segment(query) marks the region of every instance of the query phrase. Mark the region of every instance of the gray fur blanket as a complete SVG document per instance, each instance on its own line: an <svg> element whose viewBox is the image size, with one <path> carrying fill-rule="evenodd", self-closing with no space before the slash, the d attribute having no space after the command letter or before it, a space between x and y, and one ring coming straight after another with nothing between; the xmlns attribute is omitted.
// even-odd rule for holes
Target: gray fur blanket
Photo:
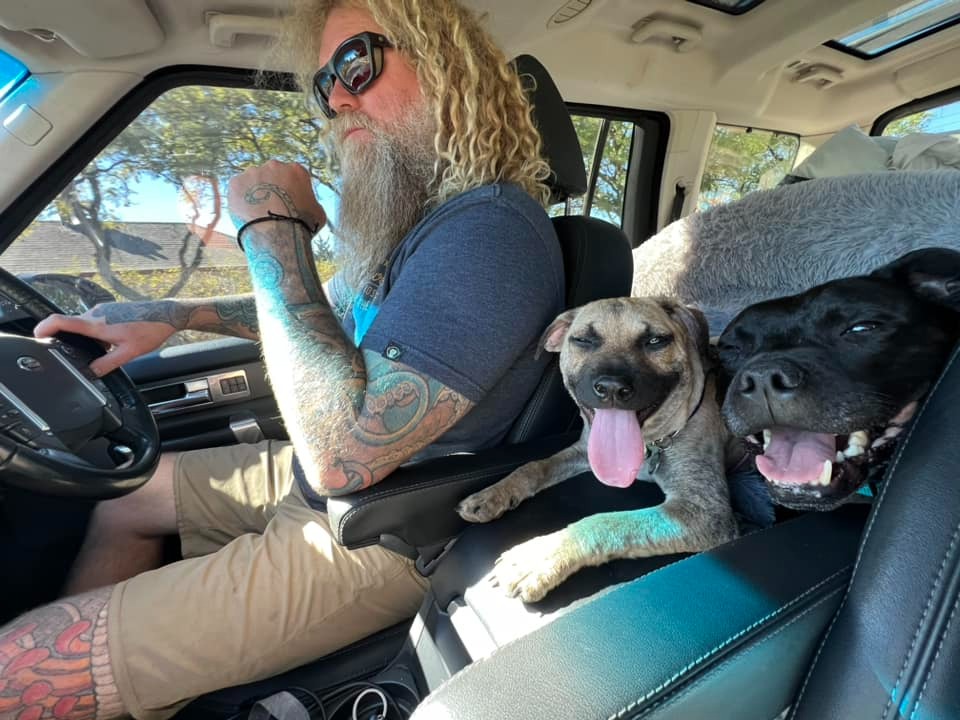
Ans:
<svg viewBox="0 0 960 720"><path fill-rule="evenodd" d="M960 172L953 170L901 171L818 179L752 194L739 201L679 219L634 250L633 295L671 295L699 308L707 314L712 335L717 335L742 308L762 300L796 293L831 279L863 274L912 250L932 246L960 249Z"/></svg>

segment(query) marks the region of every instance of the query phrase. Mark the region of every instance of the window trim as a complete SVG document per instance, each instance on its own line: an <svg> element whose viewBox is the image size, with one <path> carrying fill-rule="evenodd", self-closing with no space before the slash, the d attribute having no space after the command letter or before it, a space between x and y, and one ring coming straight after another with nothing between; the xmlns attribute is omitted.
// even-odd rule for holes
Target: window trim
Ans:
<svg viewBox="0 0 960 720"><path fill-rule="evenodd" d="M163 68L148 75L108 110L50 166L0 213L0 253L2 253L84 168L162 94L177 87L199 84L239 88L273 90L295 90L293 75L272 73L265 77L266 82L256 83L256 71L248 69L236 69L198 65L182 65Z"/></svg>
<svg viewBox="0 0 960 720"><path fill-rule="evenodd" d="M567 107L571 115L579 115L599 118L607 124L601 124L600 133L609 128L608 121L627 121L635 125L629 153L629 163L624 192L624 204L622 212L622 228L635 248L657 232L660 194L671 126L669 118L664 112L568 102ZM600 165L596 161L588 171L588 187L584 197L585 216L589 216L588 198L592 198ZM638 137L642 143L639 163L634 162ZM602 159L602 145L598 144Z"/></svg>
<svg viewBox="0 0 960 720"><path fill-rule="evenodd" d="M110 108L0 214L0 254L4 251L84 168L162 94L178 87L201 84L234 88L297 91L294 76L289 73L271 73L258 79L256 71L246 68L229 68L201 65L178 65L160 69L148 75ZM670 124L668 116L661 112L572 103L566 105L570 113L633 122L643 133L644 149L638 169L640 181L636 189L630 187L634 171L632 161L624 192L623 229L635 246L656 232L660 187L665 163Z"/></svg>
<svg viewBox="0 0 960 720"><path fill-rule="evenodd" d="M755 0L745 7L739 8L734 8L720 4L711 0L687 0L688 2L720 12L728 15L739 16L751 11L762 4L766 0Z"/></svg>
<svg viewBox="0 0 960 720"><path fill-rule="evenodd" d="M870 136L881 136L883 131L890 123L913 114L955 102L960 101L960 85L953 87L895 107L885 112L876 118L869 132Z"/></svg>

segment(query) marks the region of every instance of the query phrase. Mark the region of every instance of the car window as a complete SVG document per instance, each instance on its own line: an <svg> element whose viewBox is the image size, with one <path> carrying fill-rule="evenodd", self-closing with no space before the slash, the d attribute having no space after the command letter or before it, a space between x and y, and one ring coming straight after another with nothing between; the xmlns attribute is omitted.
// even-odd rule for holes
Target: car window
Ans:
<svg viewBox="0 0 960 720"><path fill-rule="evenodd" d="M793 167L799 147L799 138L795 135L764 130L723 125L717 125L709 151L699 192L698 209L703 210L737 200L754 191L774 187L786 176Z"/></svg>
<svg viewBox="0 0 960 720"><path fill-rule="evenodd" d="M552 206L549 210L550 216L575 215L588 215L622 226L623 222L623 208L629 163L636 126L632 121L613 119L601 116L573 114L572 118L582 149L589 186L586 194Z"/></svg>
<svg viewBox="0 0 960 720"><path fill-rule="evenodd" d="M0 50L0 102L12 93L29 75L29 70L25 65L14 57Z"/></svg>
<svg viewBox="0 0 960 720"><path fill-rule="evenodd" d="M948 104L919 111L894 120L886 125L883 130L882 136L899 137L915 133L960 133L960 100Z"/></svg>
<svg viewBox="0 0 960 720"><path fill-rule="evenodd" d="M50 275L81 277L101 285L122 302L177 297L205 297L247 292L251 290L245 258L235 243L235 230L226 210L226 195L228 179L250 165L276 159L304 164L313 177L315 190L326 208L335 213L334 177L321 148L318 125L305 108L298 93L196 85L176 88L161 95L91 162L2 254L2 266L20 276L42 277L34 284L70 313L84 311L65 293L55 292L65 285L46 281ZM313 242L322 279L332 275L327 231L322 230ZM208 337L194 332L176 340L181 342Z"/></svg>

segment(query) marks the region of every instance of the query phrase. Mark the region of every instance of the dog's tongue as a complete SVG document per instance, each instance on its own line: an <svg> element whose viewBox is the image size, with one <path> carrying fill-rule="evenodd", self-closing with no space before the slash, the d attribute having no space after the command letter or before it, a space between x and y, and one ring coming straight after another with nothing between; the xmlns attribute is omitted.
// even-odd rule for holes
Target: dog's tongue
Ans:
<svg viewBox="0 0 960 720"><path fill-rule="evenodd" d="M588 445L588 457L592 471L601 482L614 487L623 488L630 486L636 478L644 462L645 452L643 434L635 412L626 410L597 409L590 427Z"/></svg>
<svg viewBox="0 0 960 720"><path fill-rule="evenodd" d="M773 428L771 432L771 440L764 453L756 458L757 469L766 479L782 484L805 484L816 483L824 469L825 462L833 461L836 454L835 435L782 428Z"/></svg>

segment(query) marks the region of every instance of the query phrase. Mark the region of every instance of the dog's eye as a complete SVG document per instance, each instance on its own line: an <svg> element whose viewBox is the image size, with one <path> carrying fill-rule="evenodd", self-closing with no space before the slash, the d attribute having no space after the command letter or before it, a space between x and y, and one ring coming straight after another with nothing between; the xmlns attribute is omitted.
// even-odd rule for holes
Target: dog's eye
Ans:
<svg viewBox="0 0 960 720"><path fill-rule="evenodd" d="M881 322L865 321L856 323L845 330L841 333L842 335L853 334L858 334L868 332L873 330L880 326Z"/></svg>
<svg viewBox="0 0 960 720"><path fill-rule="evenodd" d="M569 340L572 344L585 349L591 349L596 346L596 342L592 337L570 336Z"/></svg>
<svg viewBox="0 0 960 720"><path fill-rule="evenodd" d="M673 337L669 335L657 335L646 338L645 346L651 349L661 349L672 343Z"/></svg>

